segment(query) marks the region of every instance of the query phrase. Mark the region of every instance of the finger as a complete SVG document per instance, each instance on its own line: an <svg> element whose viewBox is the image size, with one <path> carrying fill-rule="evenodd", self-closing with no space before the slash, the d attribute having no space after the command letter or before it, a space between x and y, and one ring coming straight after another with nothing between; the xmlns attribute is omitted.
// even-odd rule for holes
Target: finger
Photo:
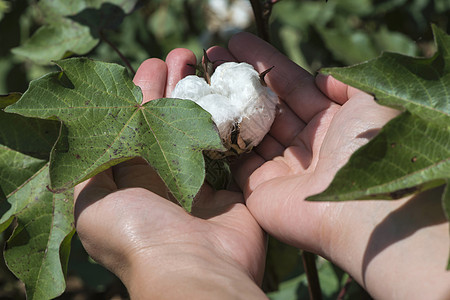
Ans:
<svg viewBox="0 0 450 300"><path fill-rule="evenodd" d="M272 159L277 156L281 156L286 148L285 146L281 144L275 139L270 135L266 135L264 138L257 146L254 150L256 153L260 155L263 159L267 161Z"/></svg>
<svg viewBox="0 0 450 300"><path fill-rule="evenodd" d="M297 134L305 127L305 123L297 116L292 111L284 102L279 104L278 109L277 116L271 128L269 134L273 137L268 139L264 142L264 146L259 147L259 152L263 158L274 157L275 153L281 153L280 143L285 146L288 146ZM207 50L208 57L212 60L221 62L226 61L235 61L235 59L230 52L226 49L218 46L215 46Z"/></svg>
<svg viewBox="0 0 450 300"><path fill-rule="evenodd" d="M91 190L97 190L106 193L108 193L117 189L117 187L114 182L112 173L110 169L104 171L81 183L75 186L74 191L74 198L76 202L81 192L88 189Z"/></svg>
<svg viewBox="0 0 450 300"><path fill-rule="evenodd" d="M218 46L213 46L207 50L207 53L209 60L213 62L215 67L225 62L235 62L236 58L226 49L222 47Z"/></svg>
<svg viewBox="0 0 450 300"><path fill-rule="evenodd" d="M339 104L343 105L344 103L356 93L360 92L360 90L349 86L339 81L330 75L318 74L315 79L316 84L321 91L332 100Z"/></svg>
<svg viewBox="0 0 450 300"><path fill-rule="evenodd" d="M151 100L161 98L163 97L166 85L167 75L167 67L165 62L159 59L155 58L151 58L143 62L138 69L135 76L133 80L134 83L141 88L143 95L143 104Z"/></svg>
<svg viewBox="0 0 450 300"><path fill-rule="evenodd" d="M251 152L247 154L243 154L237 161L233 162L230 166L233 176L233 178L241 190L245 192L246 189L247 182L251 174L266 162L266 160L258 154L254 152Z"/></svg>
<svg viewBox="0 0 450 300"><path fill-rule="evenodd" d="M290 145L295 138L304 128L305 124L290 108L286 103L280 102L277 107L278 109L276 117L271 127L269 134L278 141L278 142L286 147Z"/></svg>
<svg viewBox="0 0 450 300"><path fill-rule="evenodd" d="M117 189L117 187L114 181L113 176L111 169L108 169L81 183L74 187L74 196L75 206L74 210L75 216L75 221L77 221L81 213L93 203L104 197Z"/></svg>
<svg viewBox="0 0 450 300"><path fill-rule="evenodd" d="M167 69L167 81L165 91L165 96L170 97L171 93L179 81L186 76L195 74L195 70L196 58L193 52L187 49L179 48L173 50L168 54L166 59Z"/></svg>
<svg viewBox="0 0 450 300"><path fill-rule="evenodd" d="M192 204L192 208L191 213L192 215L200 218L207 219L220 215L229 210L232 205L239 203L244 203L243 196L241 192L234 192L222 190L220 191L215 191L210 185L204 184L198 193L195 199Z"/></svg>
<svg viewBox="0 0 450 300"><path fill-rule="evenodd" d="M292 169L297 170L301 172L309 168L313 169L317 163L321 149L322 142L328 130L328 128L335 114L339 111L340 107L339 105L335 105L321 112L307 124L305 128L300 133L292 142L293 147L288 148L292 151L285 151L285 157Z"/></svg>
<svg viewBox="0 0 450 300"><path fill-rule="evenodd" d="M230 40L229 45L230 52L240 61L245 61L251 63L259 73L273 66L275 67L266 75L265 80L272 89L282 100L286 102L293 112L305 122L309 122L313 117L330 106L332 102L316 87L313 76L283 55L271 45L251 34L247 33L239 33Z"/></svg>
<svg viewBox="0 0 450 300"><path fill-rule="evenodd" d="M320 204L316 202L303 201L307 196L321 191L310 181L309 176L303 176L293 175L274 179L261 186L250 196L246 200L246 204L249 209L262 228L266 230L269 234L284 242L299 248L318 253L319 250L317 240L321 235L321 226L317 226L317 220L322 220L323 218L321 213L327 204ZM301 221L302 226L294 226L299 222ZM294 224L291 220L295 220Z"/></svg>
<svg viewBox="0 0 450 300"><path fill-rule="evenodd" d="M275 150L259 149L259 145L257 148L258 155L251 156L241 161L232 168L233 174L236 181L246 196L249 196L257 186L273 178L295 174L301 174L310 168L314 169L319 156L312 154L319 153L322 142L327 131L327 127L333 117L338 111L340 106L335 105L332 107L322 112L315 118L291 141L291 145L283 150L282 157L274 156L272 161L270 161L270 151L274 151L271 155L275 154ZM267 147L263 143L261 147ZM273 144L269 147L274 147Z"/></svg>
<svg viewBox="0 0 450 300"><path fill-rule="evenodd" d="M287 147L297 134L305 127L305 123L296 115L292 111L283 101L278 106L277 116L273 123L271 128L270 133L275 140ZM218 61L219 64L225 61L235 61L235 59L232 55L227 49L217 46L210 48L207 52L208 57L213 61Z"/></svg>
<svg viewBox="0 0 450 300"><path fill-rule="evenodd" d="M160 195L165 195L165 185L149 164L143 158L134 158L112 167L109 172L112 179L115 183L117 189L123 189L133 187L141 187L152 191ZM134 83L141 88L143 95L143 104L154 99L162 98L165 91L168 71L166 63L160 59L152 58L143 62L138 69L133 80Z"/></svg>
<svg viewBox="0 0 450 300"><path fill-rule="evenodd" d="M163 197L168 197L168 190L165 184L155 170L141 157L137 157L125 162L124 162L112 167L113 176L118 189L134 188L137 187L146 189L155 193Z"/></svg>
<svg viewBox="0 0 450 300"><path fill-rule="evenodd" d="M112 167L111 172L118 189L122 189L132 187L141 187L150 190L155 189L155 192L161 195L165 186L164 184L158 187L159 180L158 182L159 177L153 169L148 164L143 158L135 158L128 161L124 162ZM141 88L143 95L143 103L163 97L165 92L167 77L167 66L165 62L159 59L151 58L143 62L138 69L133 80L134 83Z"/></svg>

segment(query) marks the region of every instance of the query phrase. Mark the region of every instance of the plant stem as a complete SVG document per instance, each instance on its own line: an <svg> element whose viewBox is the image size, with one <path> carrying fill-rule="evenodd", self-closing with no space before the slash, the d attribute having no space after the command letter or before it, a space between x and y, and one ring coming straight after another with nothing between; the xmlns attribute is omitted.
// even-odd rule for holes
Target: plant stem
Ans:
<svg viewBox="0 0 450 300"><path fill-rule="evenodd" d="M273 1L267 0L262 5L260 0L250 0L254 15L258 33L258 36L265 40L265 41L270 42L269 25L269 20L272 9Z"/></svg>
<svg viewBox="0 0 450 300"><path fill-rule="evenodd" d="M108 44L119 56L134 76L136 72L135 71L128 60L121 52L112 42L107 39L103 32L100 32L100 36L102 40Z"/></svg>
<svg viewBox="0 0 450 300"><path fill-rule="evenodd" d="M352 277L349 276L344 285L340 291L336 299L337 300L343 300L347 292L349 287L353 280Z"/></svg>
<svg viewBox="0 0 450 300"><path fill-rule="evenodd" d="M319 281L317 269L315 261L315 254L303 250L302 255L302 259L304 267L308 282L308 291L310 296L310 300L322 300L322 294Z"/></svg>

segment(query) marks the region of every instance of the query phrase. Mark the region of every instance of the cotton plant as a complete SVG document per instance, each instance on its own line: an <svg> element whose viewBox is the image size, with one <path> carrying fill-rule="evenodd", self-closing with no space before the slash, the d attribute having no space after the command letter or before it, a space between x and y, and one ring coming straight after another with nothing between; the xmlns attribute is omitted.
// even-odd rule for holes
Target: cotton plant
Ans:
<svg viewBox="0 0 450 300"><path fill-rule="evenodd" d="M208 16L207 23L208 31L217 32L222 35L227 36L250 26L253 19L253 13L250 2L247 0L209 0L206 5L207 15Z"/></svg>
<svg viewBox="0 0 450 300"><path fill-rule="evenodd" d="M244 30L252 25L254 19L253 12L250 2L247 0L208 0L203 7L206 20L206 30L202 33L200 38L201 42L205 47L209 45L217 43L216 38L220 38L222 40L228 40L233 35Z"/></svg>
<svg viewBox="0 0 450 300"><path fill-rule="evenodd" d="M229 150L224 153L220 153L219 157L231 155L237 155L249 151L255 146L259 144L268 132L275 118L278 100L277 95L264 83L264 76L270 69L260 74L249 63L226 62L217 67L213 75L206 74L205 78L194 75L190 75L179 81L170 97L193 101L210 113L213 121L216 125L223 144Z"/></svg>

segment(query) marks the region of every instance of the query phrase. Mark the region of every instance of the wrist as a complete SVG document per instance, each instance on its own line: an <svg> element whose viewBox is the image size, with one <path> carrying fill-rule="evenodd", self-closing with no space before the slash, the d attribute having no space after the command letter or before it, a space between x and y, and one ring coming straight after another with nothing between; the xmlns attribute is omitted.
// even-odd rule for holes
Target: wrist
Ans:
<svg viewBox="0 0 450 300"><path fill-rule="evenodd" d="M216 253L213 249L195 244L176 244L170 245L155 246L149 249L144 249L132 257L129 269L122 273L121 279L127 288L132 299L146 299L150 297L158 299L256 299L266 298L264 294L254 281L250 274L237 263Z"/></svg>
<svg viewBox="0 0 450 300"><path fill-rule="evenodd" d="M449 244L449 224L443 215L440 198L443 189L434 189L415 196L393 201L379 201L341 202L330 206L329 244L324 247L325 256L348 272L355 279L375 298L386 299L394 298L403 299L425 299L429 298L444 299L450 295L450 273L445 270L447 264Z"/></svg>

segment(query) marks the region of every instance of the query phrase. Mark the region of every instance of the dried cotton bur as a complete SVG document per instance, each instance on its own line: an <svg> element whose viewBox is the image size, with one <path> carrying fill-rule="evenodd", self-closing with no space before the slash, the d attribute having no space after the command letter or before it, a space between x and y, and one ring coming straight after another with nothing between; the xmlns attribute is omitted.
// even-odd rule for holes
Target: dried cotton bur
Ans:
<svg viewBox="0 0 450 300"><path fill-rule="evenodd" d="M217 67L214 73L205 72L204 78L193 75L188 76L179 81L172 93L171 97L193 101L211 114L212 118L218 129L222 142L229 151L223 152L208 152L207 155L214 159L232 155L237 155L251 150L254 146L258 145L268 132L275 118L278 98L264 82L264 77L270 69L260 74L250 64L244 63L226 62ZM205 55L203 70L207 70L212 65Z"/></svg>

